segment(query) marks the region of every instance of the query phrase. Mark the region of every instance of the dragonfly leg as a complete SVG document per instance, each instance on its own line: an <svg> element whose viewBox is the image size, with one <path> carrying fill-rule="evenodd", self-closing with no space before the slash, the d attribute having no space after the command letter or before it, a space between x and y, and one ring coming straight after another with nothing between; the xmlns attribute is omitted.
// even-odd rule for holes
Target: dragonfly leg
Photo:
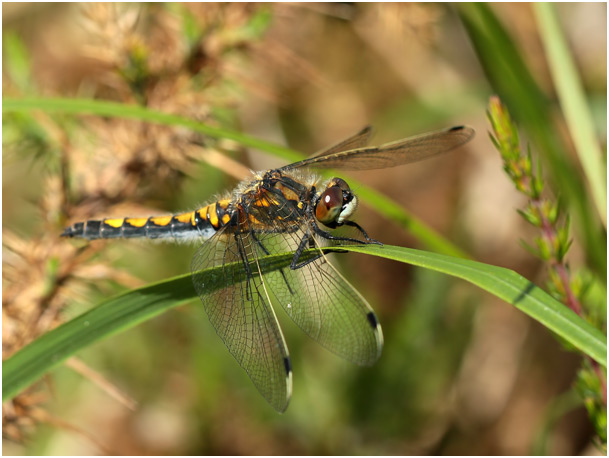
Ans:
<svg viewBox="0 0 609 458"><path fill-rule="evenodd" d="M382 243L374 239L370 238L364 230L356 223L351 221L347 221L342 224L353 226L360 230L364 236L366 240L364 241L355 238L347 237L335 236L328 232L323 230L316 225L312 225L316 234L326 239L336 241L344 241L353 242L359 244L377 244L382 245Z"/></svg>
<svg viewBox="0 0 609 458"><path fill-rule="evenodd" d="M261 250L262 250L265 255L269 255L270 253L262 243L255 233L253 231L251 234L252 238L256 243Z"/></svg>
<svg viewBox="0 0 609 458"><path fill-rule="evenodd" d="M382 245L382 243L368 236L367 232L358 224L352 221L345 221L343 224L354 227L360 231L364 237L365 241L358 239L347 237L335 236L328 232L321 229L315 224L312 225L314 233L326 239L334 241L341 241L352 242L360 244L373 244ZM311 243L313 240L311 234L307 233L303 237L294 255L290 268L293 270L300 268L318 259L323 255L321 253L310 259L302 262L298 262L307 245L312 249Z"/></svg>
<svg viewBox="0 0 609 458"><path fill-rule="evenodd" d="M367 233L360 225L353 221L347 220L342 224L354 227L360 231L364 237L367 243L372 244L383 245L382 242L376 240L369 237Z"/></svg>
<svg viewBox="0 0 609 458"><path fill-rule="evenodd" d="M293 259L290 265L291 270L295 270L301 268L323 256L321 252L312 258L299 263L300 257L307 246L311 247L310 245L313 240L310 234L306 233L303 237L296 251L295 251Z"/></svg>

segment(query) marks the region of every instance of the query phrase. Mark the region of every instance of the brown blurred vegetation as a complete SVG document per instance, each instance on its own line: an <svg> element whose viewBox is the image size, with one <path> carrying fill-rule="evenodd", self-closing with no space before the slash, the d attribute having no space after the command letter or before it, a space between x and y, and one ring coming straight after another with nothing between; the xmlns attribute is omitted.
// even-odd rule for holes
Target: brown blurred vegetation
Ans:
<svg viewBox="0 0 609 458"><path fill-rule="evenodd" d="M380 361L373 369L353 367L325 351L280 316L294 362L294 394L288 412L278 416L259 395L217 337L198 303L176 310L95 345L3 407L4 454L481 454L529 454L540 439L550 454L593 454L593 432L583 408L570 409L553 424L548 411L561 400L567 404L580 357L567 351L544 328L510 306L461 282L385 260L353 255L340 259L341 267L378 312L387 344ZM16 40L26 49L28 74L21 79L3 63L3 96L35 95L94 98L137 104L237 130L311 153L373 123L377 132L372 142L380 143L444 127L466 124L477 128L477 138L459 152L412 166L351 175L386 194L478 260L510 268L543 285L544 268L519 244L533 233L516 212L523 202L503 173L499 156L488 142L485 109L491 90L455 11L449 4L3 4L3 40ZM64 224L92 217L159 214L194 208L232 188L243 175L222 157L232 158L256 171L280 164L279 160L226 141L214 141L186 130L125 120L32 113L17 132L4 128L3 157L3 359L48 330L118 291L188 271L193 247L118 241L86 245L58 239ZM558 8L592 104L606 102L606 5L570 4ZM493 4L493 8L518 43L537 81L550 94L552 87L530 4ZM388 244L419 247L416 240L363 203L356 218L372 236ZM576 239L569 256L572 266L584 261Z"/></svg>

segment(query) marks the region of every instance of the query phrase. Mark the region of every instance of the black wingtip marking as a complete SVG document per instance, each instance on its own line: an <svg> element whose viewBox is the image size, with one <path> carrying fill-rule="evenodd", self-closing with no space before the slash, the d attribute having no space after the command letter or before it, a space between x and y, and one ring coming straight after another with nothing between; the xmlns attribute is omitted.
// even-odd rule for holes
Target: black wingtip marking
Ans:
<svg viewBox="0 0 609 458"><path fill-rule="evenodd" d="M458 133L456 134L462 136L463 140L462 144L466 143L473 138L475 134L475 130L473 128L463 125L459 125L461 126L455 126L450 128L445 132Z"/></svg>
<svg viewBox="0 0 609 458"><path fill-rule="evenodd" d="M367 318L373 329L375 329L378 327L379 323L376 316L373 312L369 312L367 315Z"/></svg>
<svg viewBox="0 0 609 458"><path fill-rule="evenodd" d="M284 360L284 365L286 372L288 375L292 372L292 368L290 359L289 357L285 357Z"/></svg>
<svg viewBox="0 0 609 458"><path fill-rule="evenodd" d="M363 128L362 129L357 135L360 135L372 133L373 129L374 128L370 125L368 125Z"/></svg>

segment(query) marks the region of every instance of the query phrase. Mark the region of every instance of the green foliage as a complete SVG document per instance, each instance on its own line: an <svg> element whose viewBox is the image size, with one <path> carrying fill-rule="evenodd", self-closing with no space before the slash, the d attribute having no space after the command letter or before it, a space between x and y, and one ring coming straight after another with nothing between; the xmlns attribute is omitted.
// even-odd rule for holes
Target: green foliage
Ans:
<svg viewBox="0 0 609 458"><path fill-rule="evenodd" d="M575 387L580 396L583 400L591 421L598 435L600 445L606 453L607 435L607 408L606 401L602 395L604 389L606 394L606 385L602 387L600 381L602 376L606 381L606 371L601 368L594 369L593 365L586 362L580 371L579 371Z"/></svg>
<svg viewBox="0 0 609 458"><path fill-rule="evenodd" d="M595 134L594 123L578 73L574 60L569 50L559 24L553 5L549 3L538 3L534 5L540 27L540 35L546 49L551 72L554 79L567 124L574 141L577 153L587 178L598 213L605 226L607 225L607 187L606 164Z"/></svg>
<svg viewBox="0 0 609 458"><path fill-rule="evenodd" d="M589 195L586 191L586 186L579 174L573 172L576 168L561 141L561 134L554 120L555 111L551 102L539 87L527 66L517 45L494 13L490 5L482 3L459 4L459 13L475 48L483 68L495 92L506 105L510 107L521 126L526 129L535 148L546 161L554 187L561 190L561 195L572 210L588 257L594 270L603 278L607 276L606 253L606 234L599 224L599 219L592 208ZM501 134L510 134L510 127L501 127ZM517 143L517 137L512 137L511 141ZM533 190L540 191L535 184Z"/></svg>
<svg viewBox="0 0 609 458"><path fill-rule="evenodd" d="M9 399L54 367L76 352L95 342L147 320L170 308L180 305L196 296L188 274L122 294L107 301L36 340L3 363L3 400ZM606 341L601 333L523 277L510 270L480 263L402 247L370 246L344 246L339 249L370 254L430 269L463 279L493 294L518 308L606 367ZM232 278L239 282L243 273L240 263L233 263L234 274L226 276L217 275L222 266L205 270L206 284L212 291L223 286L219 281L224 278ZM289 265L293 255L288 253L280 256L268 256L260 260L262 269L272 271Z"/></svg>
<svg viewBox="0 0 609 458"><path fill-rule="evenodd" d="M493 129L492 141L500 153L504 162L504 169L518 190L529 199L524 210L519 212L529 223L538 228L541 235L535 238L536 249L529 250L547 264L549 275L549 290L566 305L579 315L587 312L587 308L580 305L579 293L581 289L573 286L565 258L572 242L569 231L570 225L569 213L566 215L564 223L559 222L561 207L559 202L542 197L543 183L540 165L533 173L531 149L527 147L527 154L522 154L518 139L518 130L509 113L497 97L492 97L489 106L488 117ZM593 362L596 372L586 371L597 379L594 385L596 392L594 396L589 395L590 387L589 378L582 375L585 371L580 372L578 387L584 400L593 424L598 428L599 424L606 429L606 373L602 373L602 369ZM602 444L606 444L606 434L599 436Z"/></svg>
<svg viewBox="0 0 609 458"><path fill-rule="evenodd" d="M31 85L31 64L29 54L27 49L23 42L17 34L13 32L9 32L3 36L3 45L4 51L3 55L4 63L4 69L10 77L11 82L17 86L23 92L27 92Z"/></svg>

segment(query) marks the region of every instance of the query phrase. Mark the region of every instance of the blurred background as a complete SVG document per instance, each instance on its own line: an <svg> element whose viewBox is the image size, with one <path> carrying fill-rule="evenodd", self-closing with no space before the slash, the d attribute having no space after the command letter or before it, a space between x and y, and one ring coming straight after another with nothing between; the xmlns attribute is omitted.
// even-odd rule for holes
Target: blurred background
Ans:
<svg viewBox="0 0 609 458"><path fill-rule="evenodd" d="M483 11L512 42L548 106L547 114L567 156L576 162L553 87L531 4L454 5L446 4L43 4L3 4L3 97L33 96L101 99L139 105L233 129L310 154L370 125L375 127L374 145L454 125L468 124L478 131L474 140L456 152L406 167L346 174L383 193L473 259L515 270L542 287L547 279L544 265L521 245L537 234L516 212L526 203L503 172L501 159L487 136L486 108L490 94L500 94L519 123L519 101L494 75L483 55L494 38L474 33L475 17ZM337 258L341 270L375 308L383 328L386 348L374 368L355 367L331 354L302 333L284 314L278 313L293 360L294 392L288 411L280 416L266 403L216 335L198 300L91 346L3 407L3 454L85 455L92 454L455 454L596 454L594 428L572 388L581 361L578 354L565 350L551 333L516 309L466 283L433 272L367 256L352 254ZM188 272L194 247L132 240L81 244L58 238L65 225L89 218L155 215L191 210L231 190L248 172L285 164L282 160L226 140L214 140L188 130L120 119L33 112L3 116L3 359L53 327L122 291ZM602 144L606 143L606 3L556 4L556 10L577 64ZM355 218L372 237L392 245L431 249L397 223L379 215L363 201ZM606 256L603 248L594 259L586 247L594 242L575 220L569 263L573 269L585 269L605 282ZM522 141L531 140L522 127Z"/></svg>

